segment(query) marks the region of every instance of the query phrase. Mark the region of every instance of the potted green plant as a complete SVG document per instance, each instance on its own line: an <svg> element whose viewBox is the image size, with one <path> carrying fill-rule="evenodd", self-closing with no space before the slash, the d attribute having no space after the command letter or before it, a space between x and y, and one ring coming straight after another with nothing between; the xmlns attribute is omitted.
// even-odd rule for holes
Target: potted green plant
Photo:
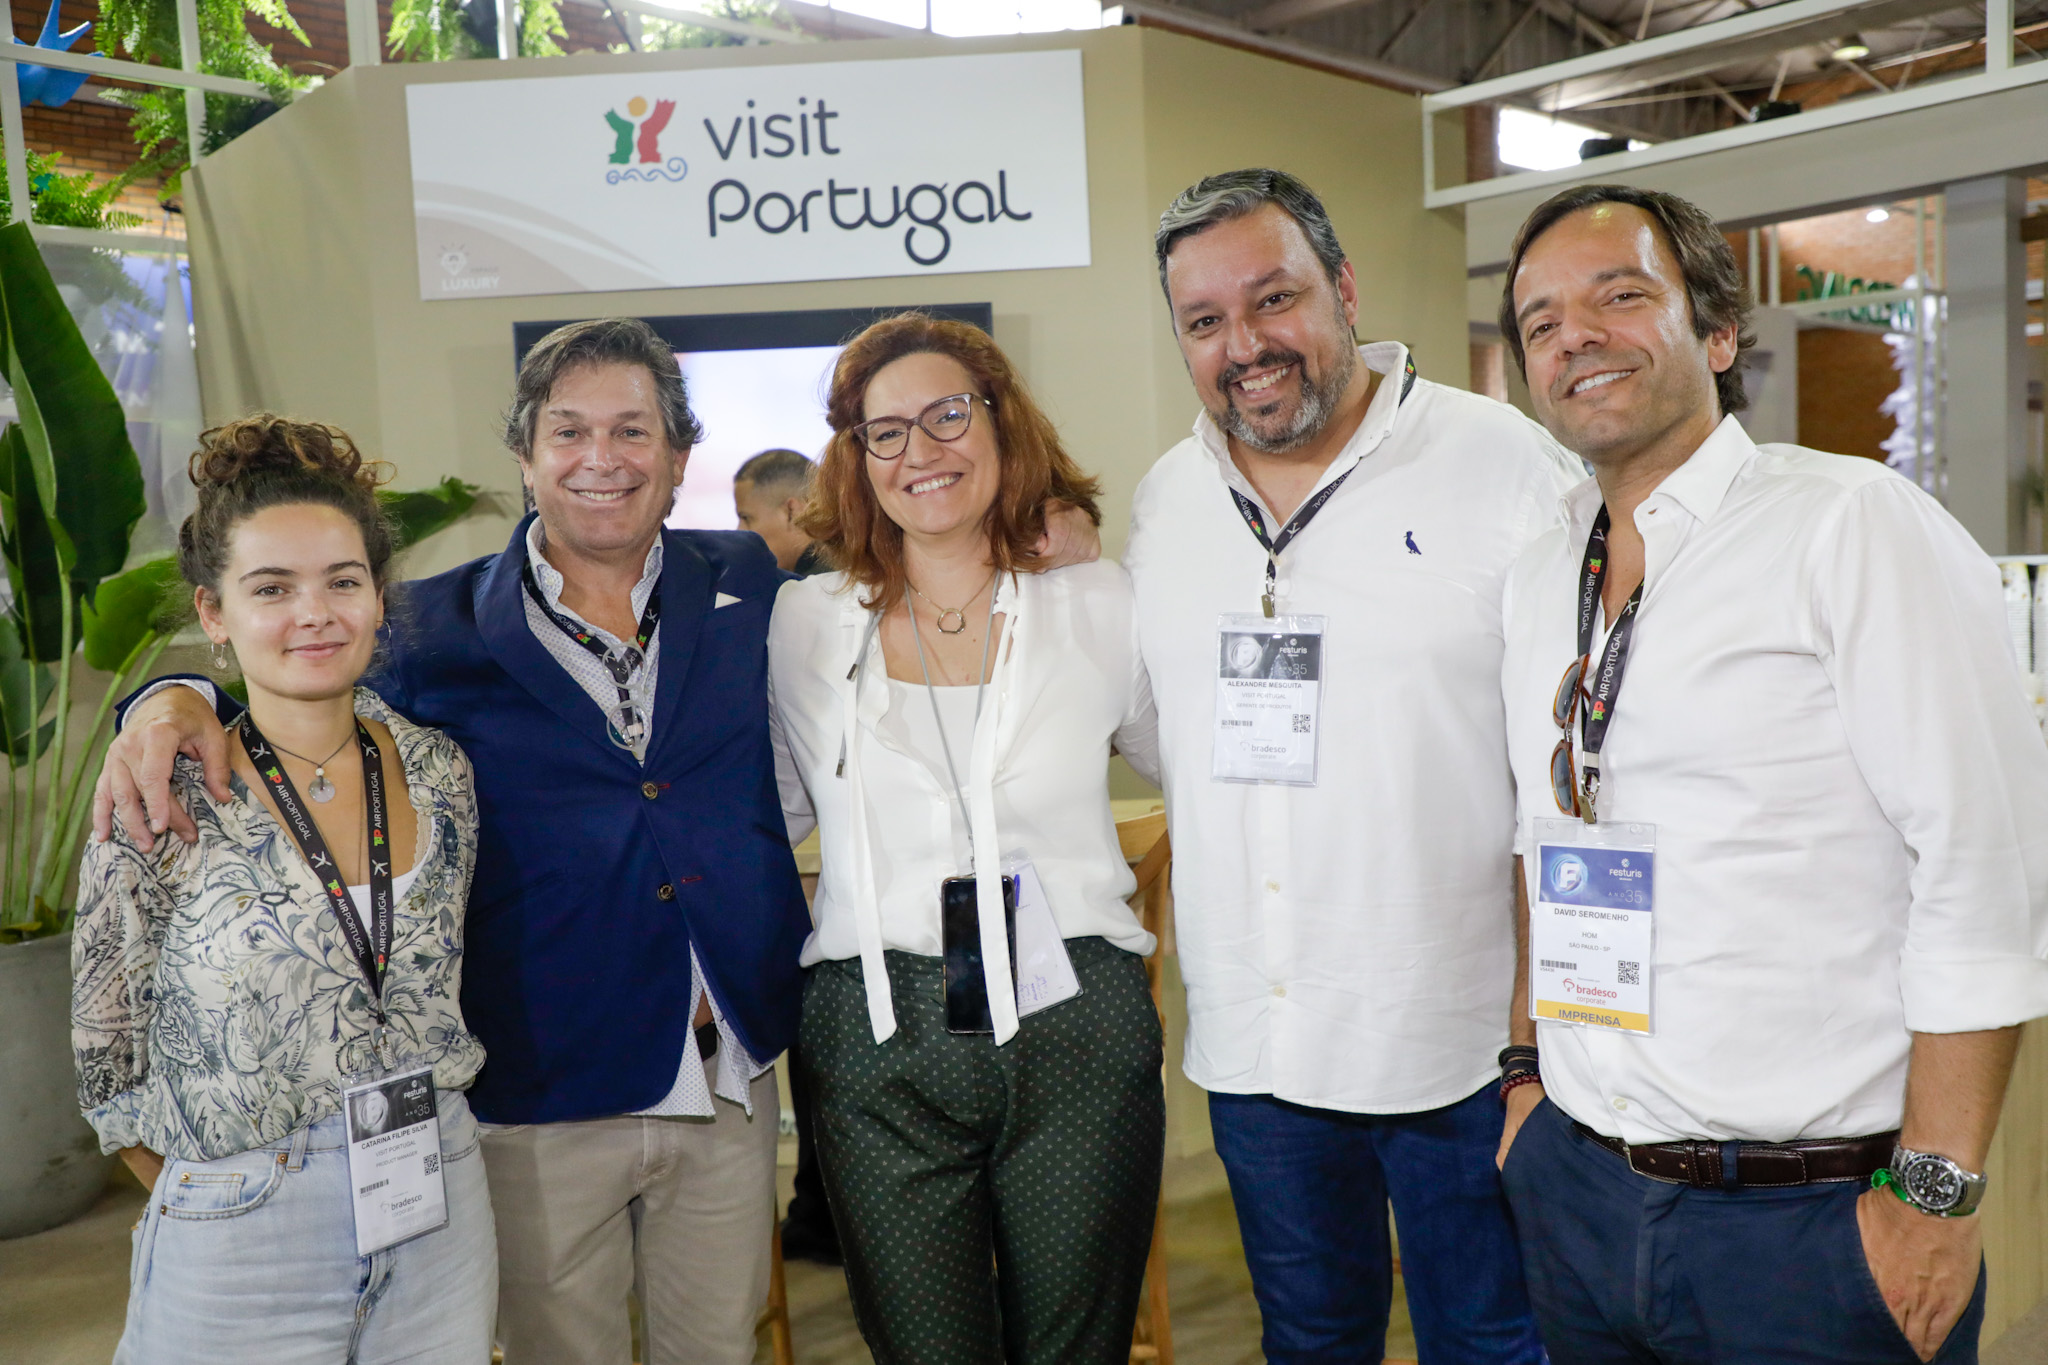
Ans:
<svg viewBox="0 0 2048 1365"><path fill-rule="evenodd" d="M145 507L142 473L119 401L58 293L25 223L0 227L0 373L12 391L17 418L0 430L0 557L4 559L9 593L0 625L0 737L7 759L0 818L0 1144L15 1174L0 1184L0 1239L54 1226L88 1208L104 1184L109 1163L77 1110L69 1034L71 888L86 832L92 781L107 745L114 702L147 675L174 634L178 571L168 555L127 567L131 534ZM477 510L479 489L451 478L431 490L386 495L404 544L414 543Z"/></svg>

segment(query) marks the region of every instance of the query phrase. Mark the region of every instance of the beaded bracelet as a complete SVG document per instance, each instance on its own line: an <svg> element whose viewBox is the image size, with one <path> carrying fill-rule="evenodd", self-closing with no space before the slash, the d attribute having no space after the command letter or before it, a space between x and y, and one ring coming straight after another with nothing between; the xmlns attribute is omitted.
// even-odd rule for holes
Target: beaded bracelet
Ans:
<svg viewBox="0 0 2048 1365"><path fill-rule="evenodd" d="M1533 1070L1519 1070L1510 1073L1504 1077L1499 1086L1499 1095L1504 1103L1512 1090L1520 1086L1530 1084L1541 1084L1541 1074Z"/></svg>

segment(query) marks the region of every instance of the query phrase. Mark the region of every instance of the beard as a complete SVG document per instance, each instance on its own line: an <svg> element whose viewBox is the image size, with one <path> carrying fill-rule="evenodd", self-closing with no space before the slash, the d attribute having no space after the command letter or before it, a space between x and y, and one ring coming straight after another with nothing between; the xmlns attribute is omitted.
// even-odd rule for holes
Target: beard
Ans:
<svg viewBox="0 0 2048 1365"><path fill-rule="evenodd" d="M1300 353L1291 351L1266 351L1251 365L1228 365L1219 373L1217 386L1225 407L1215 418L1227 435L1264 454L1285 454L1317 438L1331 420L1356 371L1358 356L1355 347L1344 345L1329 374L1317 376ZM1300 396L1291 414L1281 412L1281 401L1246 411L1237 405L1230 388L1240 377L1255 370L1292 365L1299 376Z"/></svg>

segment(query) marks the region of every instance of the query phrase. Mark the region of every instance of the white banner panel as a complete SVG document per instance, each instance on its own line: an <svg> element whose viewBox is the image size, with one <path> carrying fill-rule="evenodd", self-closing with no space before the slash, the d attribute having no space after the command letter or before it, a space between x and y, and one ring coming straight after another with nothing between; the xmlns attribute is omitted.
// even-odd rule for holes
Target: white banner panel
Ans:
<svg viewBox="0 0 2048 1365"><path fill-rule="evenodd" d="M412 84L407 95L421 296L435 299L1086 266L1090 257L1081 53L1063 51Z"/></svg>

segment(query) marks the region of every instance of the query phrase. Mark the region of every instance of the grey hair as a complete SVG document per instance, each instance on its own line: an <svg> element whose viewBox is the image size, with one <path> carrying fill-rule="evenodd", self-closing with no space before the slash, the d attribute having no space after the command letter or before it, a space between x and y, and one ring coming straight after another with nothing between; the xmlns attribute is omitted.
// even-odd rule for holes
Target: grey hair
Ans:
<svg viewBox="0 0 2048 1365"><path fill-rule="evenodd" d="M1218 224L1243 217L1270 203L1281 207L1299 226L1333 284L1347 258L1322 202L1304 181L1284 171L1264 168L1248 168L1207 176L1179 194L1162 214L1155 235L1155 252L1162 290L1167 293L1167 260L1176 243Z"/></svg>
<svg viewBox="0 0 2048 1365"><path fill-rule="evenodd" d="M554 330L537 342L522 360L516 380L514 402L505 415L504 442L522 461L531 459L537 417L563 376L579 366L634 365L646 368L653 381L668 444L677 451L686 450L703 440L704 430L690 409L687 390L673 348L643 321L633 318L604 318L568 324Z"/></svg>

